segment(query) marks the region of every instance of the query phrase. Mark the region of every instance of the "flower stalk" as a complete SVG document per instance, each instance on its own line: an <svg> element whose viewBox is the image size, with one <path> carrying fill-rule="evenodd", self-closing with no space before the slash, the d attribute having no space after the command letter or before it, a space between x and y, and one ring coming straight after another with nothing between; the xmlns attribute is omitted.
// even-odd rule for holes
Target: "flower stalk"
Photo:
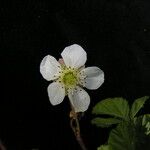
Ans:
<svg viewBox="0 0 150 150"><path fill-rule="evenodd" d="M80 133L80 126L79 122L78 113L75 112L73 106L72 109L70 113L70 124L71 128L73 131L77 141L80 146L82 150L87 150L87 149L84 143Z"/></svg>

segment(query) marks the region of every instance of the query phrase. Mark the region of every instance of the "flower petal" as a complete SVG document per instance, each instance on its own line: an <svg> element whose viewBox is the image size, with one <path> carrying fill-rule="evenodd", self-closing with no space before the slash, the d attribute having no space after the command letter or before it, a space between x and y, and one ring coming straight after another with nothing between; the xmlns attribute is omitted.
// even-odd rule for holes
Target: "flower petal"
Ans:
<svg viewBox="0 0 150 150"><path fill-rule="evenodd" d="M49 99L52 105L56 105L61 103L63 100L65 96L65 89L61 84L57 82L54 82L50 84L47 89L48 93Z"/></svg>
<svg viewBox="0 0 150 150"><path fill-rule="evenodd" d="M66 66L69 67L69 66L75 68L80 68L82 65L83 67L87 59L87 55L85 51L84 51L82 47L76 44L73 44L73 45L66 47L61 54L61 56L62 56Z"/></svg>
<svg viewBox="0 0 150 150"><path fill-rule="evenodd" d="M52 80L56 79L61 67L60 68L60 63L52 56L49 55L45 56L41 62L40 67L40 71L43 77L44 78L49 81Z"/></svg>
<svg viewBox="0 0 150 150"><path fill-rule="evenodd" d="M84 69L80 72L84 71L85 77L86 75L85 82L85 87L88 89L96 89L98 88L103 84L104 80L104 73L100 68L96 67L88 67Z"/></svg>
<svg viewBox="0 0 150 150"><path fill-rule="evenodd" d="M69 92L68 95L69 98L71 103L75 110L75 112L83 112L87 110L89 106L90 102L90 98L87 92L83 89L79 87L77 87L76 90L72 91Z"/></svg>

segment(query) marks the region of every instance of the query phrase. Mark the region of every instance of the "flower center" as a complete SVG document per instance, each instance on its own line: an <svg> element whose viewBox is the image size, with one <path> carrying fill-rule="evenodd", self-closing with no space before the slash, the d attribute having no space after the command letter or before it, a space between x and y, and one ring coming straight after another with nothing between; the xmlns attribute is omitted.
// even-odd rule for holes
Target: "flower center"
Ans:
<svg viewBox="0 0 150 150"><path fill-rule="evenodd" d="M67 96L68 91L74 89L76 89L77 85L78 86L84 87L85 85L85 76L84 72L81 73L80 71L82 70L74 68L68 67L67 67L64 65L61 66L61 71L59 73L59 79L58 77L57 82L61 83L62 84L62 88L65 88L66 94Z"/></svg>
<svg viewBox="0 0 150 150"><path fill-rule="evenodd" d="M66 73L63 75L63 76L62 80L66 87L70 87L71 85L71 87L76 85L77 83L77 76L74 72L70 71Z"/></svg>
<svg viewBox="0 0 150 150"><path fill-rule="evenodd" d="M70 89L75 88L79 83L79 81L78 70L70 67L63 66L62 69L61 73L60 71L60 76L58 80L60 82L65 86L66 91Z"/></svg>

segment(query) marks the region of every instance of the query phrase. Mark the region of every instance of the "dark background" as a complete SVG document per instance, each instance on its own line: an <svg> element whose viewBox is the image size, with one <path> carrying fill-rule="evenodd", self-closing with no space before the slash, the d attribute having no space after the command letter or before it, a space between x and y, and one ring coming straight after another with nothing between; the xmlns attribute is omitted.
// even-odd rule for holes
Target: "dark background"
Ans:
<svg viewBox="0 0 150 150"><path fill-rule="evenodd" d="M92 0L59 0L51 1L27 0L25 1L8 1L0 2L0 67L1 74L0 89L0 138L9 150L29 150L33 148L57 150L61 149L70 150L76 150L80 149L69 126L69 105L67 97L63 103L57 106L53 107L48 100L47 89L49 82L43 79L39 72L39 65L43 57L48 54L52 55L58 59L63 49L67 46L75 43L80 45L86 50L88 57L87 66L99 66L105 73L105 82L102 87L95 91L88 91L91 97L91 103L90 107L81 121L81 131L86 144L89 148L89 150L93 150L101 144L105 143L107 139L109 130L105 129L99 129L89 123L93 116L91 114L92 107L99 101L105 98L110 97L121 96L128 99L130 103L136 98L141 96L150 95L150 0ZM150 112L148 103L146 103L144 112Z"/></svg>

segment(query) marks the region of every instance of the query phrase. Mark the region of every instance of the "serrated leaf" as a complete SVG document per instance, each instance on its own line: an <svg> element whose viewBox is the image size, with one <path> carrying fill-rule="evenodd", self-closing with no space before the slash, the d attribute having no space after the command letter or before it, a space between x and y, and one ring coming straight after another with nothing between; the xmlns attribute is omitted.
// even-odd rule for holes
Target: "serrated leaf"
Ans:
<svg viewBox="0 0 150 150"><path fill-rule="evenodd" d="M146 114L142 116L142 126L145 126L149 121L150 123L150 114Z"/></svg>
<svg viewBox="0 0 150 150"><path fill-rule="evenodd" d="M146 115L142 115L138 117L134 117L134 124L136 135L136 142L137 140L136 145L136 150L142 150L140 149L146 150L150 150L150 141L149 143L150 139L150 135L149 133L150 129L149 131L150 128L147 126L145 126L149 124L147 124L150 120L150 114L144 114Z"/></svg>
<svg viewBox="0 0 150 150"><path fill-rule="evenodd" d="M143 106L147 99L148 101L149 97L147 96L145 96L137 99L136 99L132 105L132 107L130 113L130 117L133 119L135 116Z"/></svg>
<svg viewBox="0 0 150 150"><path fill-rule="evenodd" d="M134 124L137 126L141 126L141 127L146 125L148 121L149 123L150 121L150 114L143 114L145 115L141 115L138 117L134 117Z"/></svg>
<svg viewBox="0 0 150 150"><path fill-rule="evenodd" d="M106 127L110 127L111 125L120 123L121 121L121 120L114 118L97 118L99 117L95 118L91 121L92 123L93 124L97 126L98 127L102 127L102 128Z"/></svg>
<svg viewBox="0 0 150 150"><path fill-rule="evenodd" d="M126 120L128 119L129 111L129 106L127 100L124 99L120 97L116 98L110 98L103 100L96 104L96 105L93 109L92 113L95 114L102 114L109 115L121 118Z"/></svg>
<svg viewBox="0 0 150 150"><path fill-rule="evenodd" d="M118 125L117 128L113 129L110 134L108 141L108 146L109 144L112 149L113 150L135 150L135 137L133 132L129 130L130 128L126 123L122 123Z"/></svg>
<svg viewBox="0 0 150 150"><path fill-rule="evenodd" d="M143 114L142 121L142 127L143 125L146 131L145 132L146 135L150 135L150 114L145 114L144 116Z"/></svg>
<svg viewBox="0 0 150 150"><path fill-rule="evenodd" d="M110 149L109 145L101 145L100 148L99 146L97 150L110 150Z"/></svg>

